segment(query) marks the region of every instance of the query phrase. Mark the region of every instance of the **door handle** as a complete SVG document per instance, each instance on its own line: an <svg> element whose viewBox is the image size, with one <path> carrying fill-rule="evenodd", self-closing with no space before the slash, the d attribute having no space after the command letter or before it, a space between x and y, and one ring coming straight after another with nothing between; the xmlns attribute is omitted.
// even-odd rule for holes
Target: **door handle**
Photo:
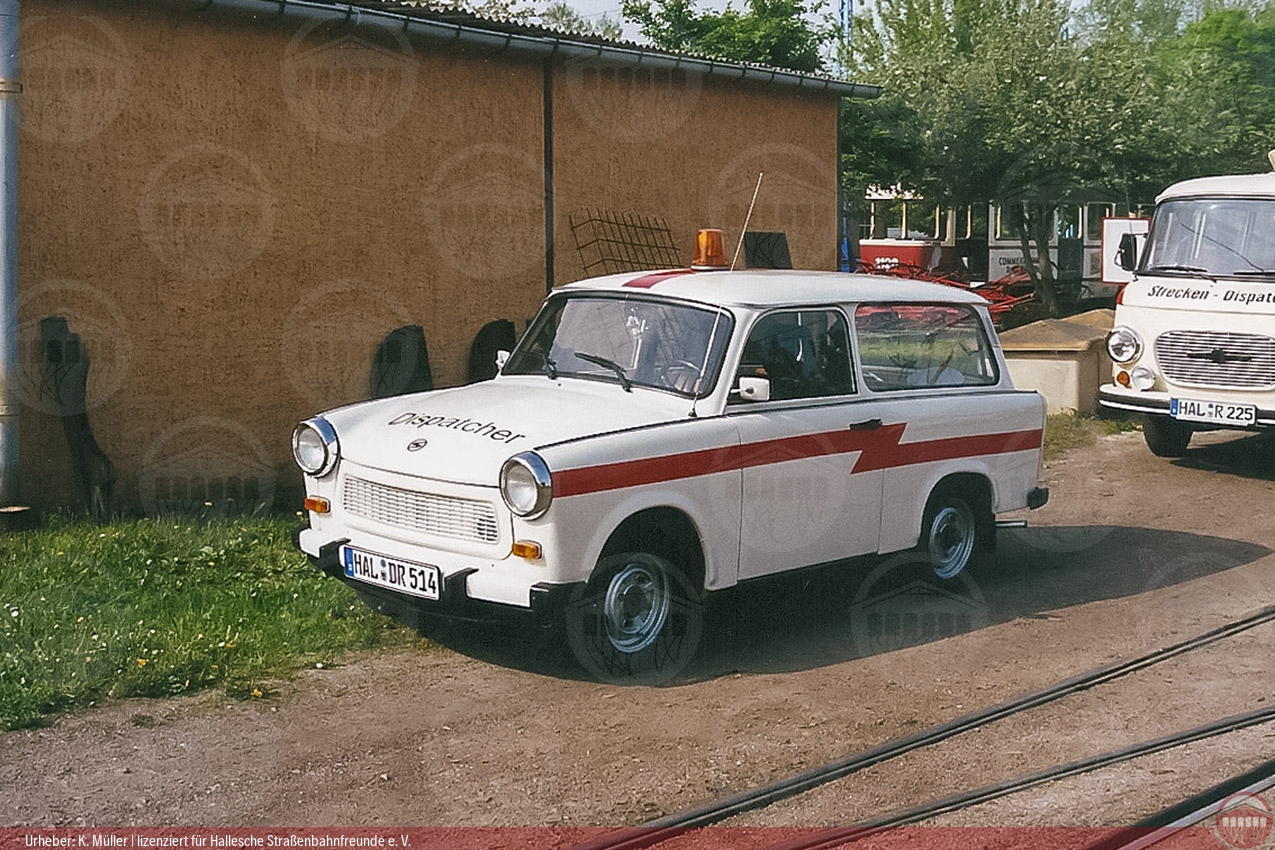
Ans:
<svg viewBox="0 0 1275 850"><path fill-rule="evenodd" d="M881 428L884 422L879 418L870 419L853 423L847 426L847 430L875 430Z"/></svg>

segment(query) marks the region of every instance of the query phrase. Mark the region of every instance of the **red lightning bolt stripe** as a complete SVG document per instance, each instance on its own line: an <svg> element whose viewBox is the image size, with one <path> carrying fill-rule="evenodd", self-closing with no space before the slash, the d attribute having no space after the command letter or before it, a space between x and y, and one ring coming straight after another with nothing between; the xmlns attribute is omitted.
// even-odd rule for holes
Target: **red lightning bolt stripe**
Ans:
<svg viewBox="0 0 1275 850"><path fill-rule="evenodd" d="M852 430L828 432L579 468L554 472L552 478L555 496L564 497L673 481L716 473L734 471L788 461L861 452L852 472L867 472L921 463L975 456L1002 454L1040 448L1043 434L1041 429L938 439L905 444L899 443L906 426L899 422L872 431Z"/></svg>

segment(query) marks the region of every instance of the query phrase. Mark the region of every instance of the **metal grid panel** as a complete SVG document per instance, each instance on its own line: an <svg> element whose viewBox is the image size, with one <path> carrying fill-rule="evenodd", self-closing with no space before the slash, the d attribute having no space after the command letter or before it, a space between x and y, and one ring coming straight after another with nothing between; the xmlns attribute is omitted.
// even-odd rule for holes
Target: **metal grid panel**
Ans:
<svg viewBox="0 0 1275 850"><path fill-rule="evenodd" d="M1194 386L1260 389L1275 387L1275 338L1263 335L1220 331L1191 331L1167 331L1155 340L1156 358L1166 377L1177 383Z"/></svg>
<svg viewBox="0 0 1275 850"><path fill-rule="evenodd" d="M636 214L586 210L579 219L573 214L569 220L586 276L616 273L682 267L671 230L662 218L641 216Z"/></svg>
<svg viewBox="0 0 1275 850"><path fill-rule="evenodd" d="M352 514L387 524L428 534L494 544L499 536L495 506L488 502L418 492L369 481L352 476L345 479L343 494L343 507Z"/></svg>

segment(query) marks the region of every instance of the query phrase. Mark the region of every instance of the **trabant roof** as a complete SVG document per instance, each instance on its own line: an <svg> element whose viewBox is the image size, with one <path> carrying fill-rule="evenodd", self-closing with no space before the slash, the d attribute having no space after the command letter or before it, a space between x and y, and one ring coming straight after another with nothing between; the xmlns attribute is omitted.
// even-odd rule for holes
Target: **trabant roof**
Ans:
<svg viewBox="0 0 1275 850"><path fill-rule="evenodd" d="M1208 197L1245 196L1256 197L1275 197L1275 173L1268 172L1248 175L1233 175L1197 178L1173 184L1157 197L1157 203L1171 198L1199 196Z"/></svg>
<svg viewBox="0 0 1275 850"><path fill-rule="evenodd" d="M611 291L692 300L716 305L761 308L806 304L858 303L862 302L985 303L984 299L970 291L947 285L890 276L815 271L776 270L701 271L679 269L648 272L630 272L587 279L561 287L554 291Z"/></svg>

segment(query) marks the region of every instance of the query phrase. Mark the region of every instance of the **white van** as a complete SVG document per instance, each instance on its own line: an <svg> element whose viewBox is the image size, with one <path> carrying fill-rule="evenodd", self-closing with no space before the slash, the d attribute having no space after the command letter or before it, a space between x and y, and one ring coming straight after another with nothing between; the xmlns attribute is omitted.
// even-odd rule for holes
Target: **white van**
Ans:
<svg viewBox="0 0 1275 850"><path fill-rule="evenodd" d="M1194 431L1223 428L1256 429L1275 426L1275 173L1198 178L1173 185L1160 195L1141 256L1135 267L1136 239L1132 233L1121 241L1122 262L1135 273L1118 298L1114 326L1107 339L1107 350L1114 362L1113 383L1101 386L1099 401L1105 407L1144 414L1144 434L1151 452L1164 457L1183 456Z"/></svg>

